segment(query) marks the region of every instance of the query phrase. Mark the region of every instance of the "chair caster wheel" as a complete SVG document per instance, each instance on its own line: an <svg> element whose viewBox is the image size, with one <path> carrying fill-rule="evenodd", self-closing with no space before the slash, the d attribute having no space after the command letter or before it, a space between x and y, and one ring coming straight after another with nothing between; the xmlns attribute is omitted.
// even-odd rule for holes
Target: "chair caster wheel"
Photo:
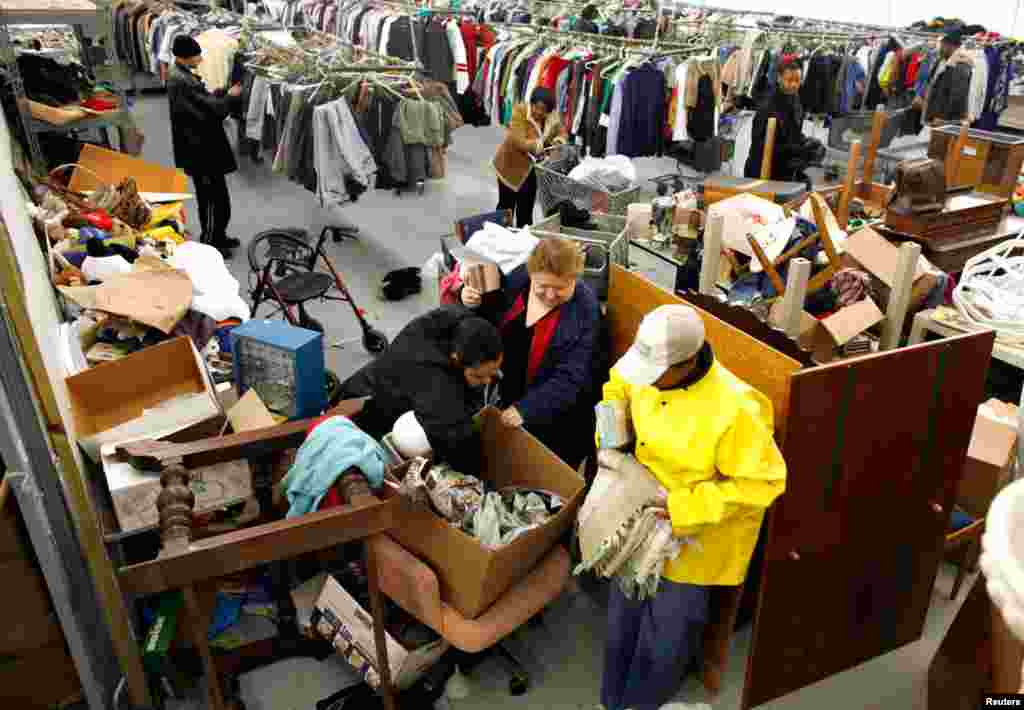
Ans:
<svg viewBox="0 0 1024 710"><path fill-rule="evenodd" d="M422 196L425 192L425 182L423 181L417 181L417 186L416 184L418 194Z"/></svg>
<svg viewBox="0 0 1024 710"><path fill-rule="evenodd" d="M514 674L510 680L509 685L509 691L512 696L520 696L525 694L529 687L529 677L524 674Z"/></svg>

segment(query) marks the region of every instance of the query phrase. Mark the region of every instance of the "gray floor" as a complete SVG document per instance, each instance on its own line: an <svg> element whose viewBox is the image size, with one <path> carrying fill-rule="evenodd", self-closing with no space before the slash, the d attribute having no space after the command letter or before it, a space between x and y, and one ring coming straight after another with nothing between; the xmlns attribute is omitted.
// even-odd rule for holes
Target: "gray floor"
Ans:
<svg viewBox="0 0 1024 710"><path fill-rule="evenodd" d="M324 224L356 224L361 230L358 240L327 247L357 301L376 325L392 337L408 320L431 306L430 291L398 303L383 302L376 293L381 277L392 268L422 265L437 249L439 236L451 233L453 219L493 209L498 191L488 164L501 138L500 129L465 127L456 132L447 179L428 183L425 195L406 194L397 199L391 191L371 191L344 208L324 209L302 188L241 157L239 172L228 177L235 210L230 232L244 243L230 264L234 275L245 285L250 277L244 247L254 234L271 227L305 227L316 235ZM599 586L584 592L575 584L549 609L542 626L519 633L511 639L532 672L532 688L525 697L509 697L505 670L498 661L486 661L471 674L472 697L450 704L456 710L501 710L514 707L565 709L588 707L598 701L604 633L603 589ZM952 568L942 568L921 641L762 707L789 710L809 708L901 710L924 708L927 666L974 579L965 584L958 602L948 602ZM344 684L345 669L334 659L320 665L313 661L291 661L257 671L243 680L244 697L250 710L305 710ZM310 310L326 324L327 363L342 379L369 359L359 343L360 331L348 306L335 304ZM166 99L159 94L139 98L136 112L146 136L144 158L160 164L172 165ZM749 646L749 630L736 635L723 692L711 703L716 710L738 709ZM676 168L670 160L637 160L643 178L668 173ZM640 270L670 286L671 273L638 257ZM693 703L707 700L693 679L680 691L679 700ZM175 704L179 709L203 707L201 701ZM191 225L198 225L193 208L188 219Z"/></svg>

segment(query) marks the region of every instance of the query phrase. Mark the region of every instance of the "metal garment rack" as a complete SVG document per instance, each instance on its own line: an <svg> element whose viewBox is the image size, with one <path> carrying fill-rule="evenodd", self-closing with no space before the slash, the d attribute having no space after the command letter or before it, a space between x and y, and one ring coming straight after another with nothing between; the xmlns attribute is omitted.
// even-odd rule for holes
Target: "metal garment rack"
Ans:
<svg viewBox="0 0 1024 710"><path fill-rule="evenodd" d="M122 108L110 115L87 118L59 126L33 118L25 94L24 85L17 63L17 54L8 27L16 25L47 25L71 27L79 48L80 62L92 76L93 68L85 40L86 29L94 33L98 28L98 18L95 4L88 0L62 0L58 2L39 1L38 6L27 3L13 3L0 0L0 72L8 81L16 103L32 165L38 171L45 172L45 161L38 138L38 133L70 133L93 129L99 130L106 145L111 146L109 129L117 124L117 119L127 108L126 98L121 87L116 88Z"/></svg>

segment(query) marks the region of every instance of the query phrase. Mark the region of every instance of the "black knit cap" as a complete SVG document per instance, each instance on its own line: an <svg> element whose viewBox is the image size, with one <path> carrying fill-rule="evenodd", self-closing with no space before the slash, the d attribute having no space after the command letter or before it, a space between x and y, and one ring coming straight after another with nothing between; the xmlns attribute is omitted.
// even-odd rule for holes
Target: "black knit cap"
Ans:
<svg viewBox="0 0 1024 710"><path fill-rule="evenodd" d="M197 41L191 37L186 35L179 35L174 40L172 49L172 53L176 58L187 59L200 55L203 51Z"/></svg>
<svg viewBox="0 0 1024 710"><path fill-rule="evenodd" d="M554 111L556 102L552 91L544 87L538 87L532 92L530 99L530 104L540 103L544 104L548 112Z"/></svg>

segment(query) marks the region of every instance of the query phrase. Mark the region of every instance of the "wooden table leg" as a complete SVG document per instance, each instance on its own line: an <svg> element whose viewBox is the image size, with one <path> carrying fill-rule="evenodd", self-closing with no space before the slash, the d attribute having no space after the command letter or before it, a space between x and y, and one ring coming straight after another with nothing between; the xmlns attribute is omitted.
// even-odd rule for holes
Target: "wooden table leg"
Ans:
<svg viewBox="0 0 1024 710"><path fill-rule="evenodd" d="M210 710L226 710L219 677L209 644L208 639L209 617L203 612L197 591L193 584L182 589L186 623L192 636L193 643L200 656L203 666L207 681L207 696Z"/></svg>
<svg viewBox="0 0 1024 710"><path fill-rule="evenodd" d="M377 650L377 661L381 683L380 689L383 699L385 710L397 710L391 676L386 643L386 634L384 624L384 605L379 585L379 572L373 549L366 538L363 543L368 583L368 588L374 627L375 643Z"/></svg>

